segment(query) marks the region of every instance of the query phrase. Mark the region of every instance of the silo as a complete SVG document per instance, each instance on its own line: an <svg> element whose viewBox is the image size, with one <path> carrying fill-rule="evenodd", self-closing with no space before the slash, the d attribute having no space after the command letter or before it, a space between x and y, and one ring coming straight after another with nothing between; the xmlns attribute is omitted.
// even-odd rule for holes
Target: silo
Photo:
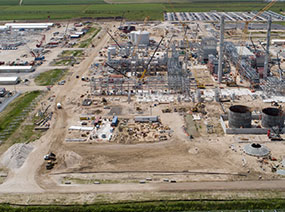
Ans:
<svg viewBox="0 0 285 212"><path fill-rule="evenodd" d="M141 44L143 44L148 45L149 43L149 32L145 31L136 31L135 34L134 38L134 42L136 45Z"/></svg>
<svg viewBox="0 0 285 212"><path fill-rule="evenodd" d="M141 32L141 38L139 44L142 44L149 45L149 32L145 31Z"/></svg>
<svg viewBox="0 0 285 212"><path fill-rule="evenodd" d="M132 31L131 33L130 31L130 41L133 43L135 43L135 37L136 31Z"/></svg>
<svg viewBox="0 0 285 212"><path fill-rule="evenodd" d="M228 117L229 123L229 127L232 128L249 128L251 127L251 123L252 117L250 109L246 106L240 105L234 105L229 108Z"/></svg>
<svg viewBox="0 0 285 212"><path fill-rule="evenodd" d="M269 128L277 126L280 128L283 128L284 126L284 116L283 111L277 108L267 107L269 108L264 108L262 111L262 126L266 128Z"/></svg>

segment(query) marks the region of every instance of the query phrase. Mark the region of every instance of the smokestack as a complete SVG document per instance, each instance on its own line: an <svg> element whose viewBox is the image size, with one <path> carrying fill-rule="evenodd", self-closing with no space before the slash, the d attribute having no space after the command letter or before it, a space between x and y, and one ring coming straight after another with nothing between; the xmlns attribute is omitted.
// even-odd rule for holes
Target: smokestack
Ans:
<svg viewBox="0 0 285 212"><path fill-rule="evenodd" d="M264 65L264 69L263 78L265 79L267 78L267 74L269 69L269 54L270 42L271 26L272 21L271 16L271 14L268 19L267 29L267 33L266 48L265 60Z"/></svg>
<svg viewBox="0 0 285 212"><path fill-rule="evenodd" d="M220 37L219 52L219 56L218 73L218 82L221 83L222 79L223 66L222 62L223 64L223 57L224 41L224 16L221 16L220 23Z"/></svg>

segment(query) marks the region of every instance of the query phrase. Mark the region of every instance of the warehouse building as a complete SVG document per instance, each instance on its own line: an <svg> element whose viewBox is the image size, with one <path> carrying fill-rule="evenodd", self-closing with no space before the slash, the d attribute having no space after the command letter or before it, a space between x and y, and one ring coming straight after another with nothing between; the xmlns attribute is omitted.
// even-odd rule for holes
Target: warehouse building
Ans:
<svg viewBox="0 0 285 212"><path fill-rule="evenodd" d="M32 66L0 66L0 73L27 73L35 71L35 68Z"/></svg>
<svg viewBox="0 0 285 212"><path fill-rule="evenodd" d="M20 83L21 80L20 77L0 77L0 85L14 85Z"/></svg>

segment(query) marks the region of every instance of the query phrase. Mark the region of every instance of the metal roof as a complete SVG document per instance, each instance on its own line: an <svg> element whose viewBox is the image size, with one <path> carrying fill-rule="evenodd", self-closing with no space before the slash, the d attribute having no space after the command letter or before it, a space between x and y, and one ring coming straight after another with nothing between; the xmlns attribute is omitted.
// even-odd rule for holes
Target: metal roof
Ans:
<svg viewBox="0 0 285 212"><path fill-rule="evenodd" d="M16 76L14 77L0 77L0 82L14 81L16 81L20 80L20 78Z"/></svg>
<svg viewBox="0 0 285 212"><path fill-rule="evenodd" d="M31 66L0 66L0 70L30 70L34 67Z"/></svg>

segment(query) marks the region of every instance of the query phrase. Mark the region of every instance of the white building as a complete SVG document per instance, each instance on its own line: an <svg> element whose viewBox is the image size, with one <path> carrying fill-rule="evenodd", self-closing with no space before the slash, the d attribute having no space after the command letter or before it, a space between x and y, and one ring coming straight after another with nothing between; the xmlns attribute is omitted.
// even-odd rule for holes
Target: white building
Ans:
<svg viewBox="0 0 285 212"><path fill-rule="evenodd" d="M26 73L35 71L34 67L32 66L0 66L0 73Z"/></svg>
<svg viewBox="0 0 285 212"><path fill-rule="evenodd" d="M17 84L21 81L20 77L0 77L0 85L13 85Z"/></svg>

